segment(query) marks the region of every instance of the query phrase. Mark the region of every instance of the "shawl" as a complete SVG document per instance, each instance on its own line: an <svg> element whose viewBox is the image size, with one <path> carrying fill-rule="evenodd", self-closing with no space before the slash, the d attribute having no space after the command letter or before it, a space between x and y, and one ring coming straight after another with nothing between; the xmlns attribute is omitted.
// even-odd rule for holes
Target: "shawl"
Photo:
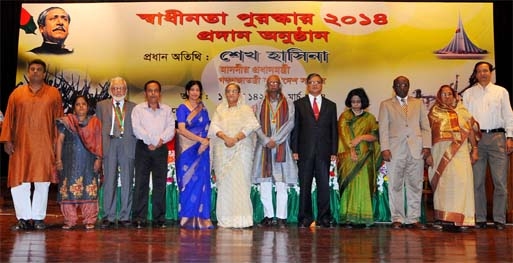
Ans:
<svg viewBox="0 0 513 263"><path fill-rule="evenodd" d="M440 177L441 177L445 169L459 149L464 145L470 135L471 129L473 130L477 141L479 140L481 136L479 124L462 104L457 102L454 106L443 104L439 97L435 104L431 109L428 115L432 131L432 138L433 144L443 141L450 141L452 142L446 150L439 164L436 168L435 174L431 182L432 187L435 192ZM460 120L462 121L460 126Z"/></svg>
<svg viewBox="0 0 513 263"><path fill-rule="evenodd" d="M259 120L262 125L262 131L266 136L271 137L271 121L276 124L276 130L279 130L288 120L288 105L286 100L282 93L280 93L277 107L276 111L273 111L269 96L265 96L265 98L262 103L263 103L260 114L260 120ZM270 177L272 173L272 159L271 149L263 146L262 151L262 165L263 177ZM284 142L276 146L276 162L285 162L286 147L286 143Z"/></svg>
<svg viewBox="0 0 513 263"><path fill-rule="evenodd" d="M72 132L79 135L80 138L86 149L96 156L102 158L103 156L102 145L101 126L101 122L97 117L93 116L88 116L83 123L79 123L77 116L73 114L68 114L56 121L60 122L68 129Z"/></svg>

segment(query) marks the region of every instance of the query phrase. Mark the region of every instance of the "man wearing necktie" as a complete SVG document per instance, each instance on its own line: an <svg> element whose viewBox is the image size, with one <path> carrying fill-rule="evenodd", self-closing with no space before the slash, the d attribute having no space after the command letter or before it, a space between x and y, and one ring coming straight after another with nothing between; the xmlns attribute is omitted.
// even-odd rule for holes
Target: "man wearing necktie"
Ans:
<svg viewBox="0 0 513 263"><path fill-rule="evenodd" d="M294 102L295 109L294 126L291 136L291 146L293 154L293 159L297 161L298 167L298 175L300 188L299 201L299 208L298 223L299 227L307 227L311 226L314 219L312 210L311 189L312 182L315 177L317 189L317 202L318 212L316 221L316 225L324 227L331 227L333 223L330 209L329 182L329 170L331 161L335 161L337 157L338 145L337 111L335 103L321 96L323 81L322 77L318 73L313 73L307 76L307 85L308 95Z"/></svg>
<svg viewBox="0 0 513 263"><path fill-rule="evenodd" d="M399 229L403 227L411 228L426 229L425 225L421 224L419 220L421 213L421 200L423 181L424 159L427 165L432 165L432 159L430 151L432 139L431 130L427 116L427 108L420 99L408 97L409 85L409 79L403 76L399 76L392 82L395 96L382 102L379 111L379 127L380 141L383 159L386 163L388 169L389 185L389 200L393 229ZM405 203L407 207L405 212Z"/></svg>
<svg viewBox="0 0 513 263"><path fill-rule="evenodd" d="M127 90L127 85L125 80L120 77L116 77L110 80L109 93L112 97L99 102L96 107L96 114L102 123L102 139L104 154L104 159L103 202L104 213L100 228L111 228L116 226L116 220L121 225L125 227L131 226L131 222L130 215L132 207L132 193L134 173L134 163L136 139L133 132L131 114L136 103L126 100ZM121 207L117 208L118 167L121 186ZM117 215L119 209L119 219Z"/></svg>

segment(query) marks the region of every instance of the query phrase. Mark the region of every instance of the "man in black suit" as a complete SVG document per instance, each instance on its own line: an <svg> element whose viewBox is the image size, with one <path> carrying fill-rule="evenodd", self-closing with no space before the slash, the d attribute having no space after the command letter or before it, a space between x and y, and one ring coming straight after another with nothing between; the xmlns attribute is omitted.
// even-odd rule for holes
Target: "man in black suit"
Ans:
<svg viewBox="0 0 513 263"><path fill-rule="evenodd" d="M298 223L299 227L308 227L312 225L313 219L311 195L311 186L314 177L316 179L317 191L317 203L318 211L316 224L325 227L331 227L332 221L330 208L329 171L331 161L335 161L337 157L338 143L337 116L337 111L335 103L321 96L323 81L322 77L316 73L310 73L307 78L307 87L308 95L294 102L295 108L295 126L292 132L291 139L291 146L293 154L293 158L298 161L298 173L300 190Z"/></svg>

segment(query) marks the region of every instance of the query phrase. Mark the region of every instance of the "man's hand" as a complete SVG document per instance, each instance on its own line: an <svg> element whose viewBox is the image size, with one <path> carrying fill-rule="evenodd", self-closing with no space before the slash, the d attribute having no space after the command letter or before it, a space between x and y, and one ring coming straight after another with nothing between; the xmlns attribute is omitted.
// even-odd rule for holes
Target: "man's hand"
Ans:
<svg viewBox="0 0 513 263"><path fill-rule="evenodd" d="M392 154L391 154L390 150L386 150L382 151L382 157L384 161L389 162L390 162L392 158Z"/></svg>
<svg viewBox="0 0 513 263"><path fill-rule="evenodd" d="M9 155L11 155L14 151L14 146L13 142L5 142L4 145L4 151Z"/></svg>

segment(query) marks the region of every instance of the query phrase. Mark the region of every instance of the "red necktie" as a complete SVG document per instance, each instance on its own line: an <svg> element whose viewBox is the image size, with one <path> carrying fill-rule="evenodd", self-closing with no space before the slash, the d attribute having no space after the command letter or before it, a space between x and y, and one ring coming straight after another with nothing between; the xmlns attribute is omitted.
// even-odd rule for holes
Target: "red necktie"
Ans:
<svg viewBox="0 0 513 263"><path fill-rule="evenodd" d="M316 101L316 98L314 98L313 105L313 109L314 115L316 120L318 120L319 114L319 110L318 105Z"/></svg>

